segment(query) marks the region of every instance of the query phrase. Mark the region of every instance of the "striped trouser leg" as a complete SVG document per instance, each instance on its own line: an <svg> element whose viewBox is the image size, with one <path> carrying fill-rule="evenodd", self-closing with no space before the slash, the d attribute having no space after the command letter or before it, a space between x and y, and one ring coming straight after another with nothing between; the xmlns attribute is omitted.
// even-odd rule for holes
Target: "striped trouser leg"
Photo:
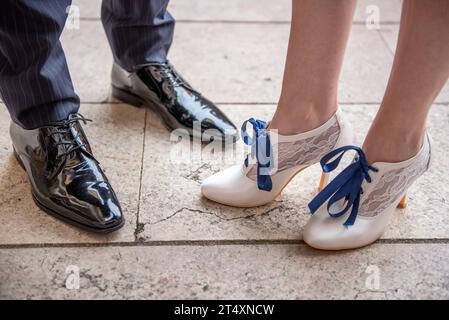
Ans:
<svg viewBox="0 0 449 320"><path fill-rule="evenodd" d="M116 62L128 71L132 71L133 67L138 64L142 64L148 62L165 62L168 51L172 42L175 21L167 10L168 0L103 0L102 5L102 22L110 44Z"/></svg>
<svg viewBox="0 0 449 320"><path fill-rule="evenodd" d="M64 26L67 15L67 7L71 4L71 0L1 0L0 11L0 94L10 113L12 120L26 129L34 128L45 125L51 122L64 119L71 113L77 112L79 105L79 98L75 93L59 38Z"/></svg>

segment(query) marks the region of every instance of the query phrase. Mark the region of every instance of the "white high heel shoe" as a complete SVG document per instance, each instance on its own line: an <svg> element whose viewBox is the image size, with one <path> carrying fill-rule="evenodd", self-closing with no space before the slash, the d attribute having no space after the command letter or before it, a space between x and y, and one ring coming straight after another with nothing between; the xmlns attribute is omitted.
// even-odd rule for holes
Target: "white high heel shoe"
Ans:
<svg viewBox="0 0 449 320"><path fill-rule="evenodd" d="M356 248L368 245L381 237L387 227L388 222L396 207L406 207L405 193L412 183L428 169L431 157L431 142L430 137L427 133L419 152L413 157L405 161L394 163L379 162L369 165L362 150L358 147L348 146L332 151L321 160L323 171L329 172L335 169L344 153L349 150L356 150L359 156L327 185L308 205L313 214L305 227L303 235L304 241L314 248L326 250L339 250Z"/></svg>
<svg viewBox="0 0 449 320"><path fill-rule="evenodd" d="M246 121L242 127L242 138L245 143L251 146L251 153L245 160L244 165L236 165L213 175L204 180L201 186L202 195L209 199L222 204L238 207L253 207L266 204L274 200L281 192L293 177L307 167L318 162L322 156L334 149L352 142L352 130L347 122L343 118L341 111L337 111L328 121L319 127L307 132L288 136L280 135L273 131L267 130L267 124L263 121L251 119ZM246 131L247 123L253 124L253 136L249 137Z"/></svg>

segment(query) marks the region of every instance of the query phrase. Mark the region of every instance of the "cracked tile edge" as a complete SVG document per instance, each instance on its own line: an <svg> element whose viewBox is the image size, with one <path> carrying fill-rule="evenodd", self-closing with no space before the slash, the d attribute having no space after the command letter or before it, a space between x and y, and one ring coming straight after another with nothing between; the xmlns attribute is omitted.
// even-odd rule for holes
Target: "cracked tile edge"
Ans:
<svg viewBox="0 0 449 320"><path fill-rule="evenodd" d="M134 233L134 241L137 242L139 238L139 234L143 231L143 228L140 222L140 210L142 191L142 184L144 165L145 148L146 144L146 138L147 120L147 116L148 112L145 108L144 119L143 133L142 144L141 163L140 170L139 183L139 187L137 205L136 219Z"/></svg>

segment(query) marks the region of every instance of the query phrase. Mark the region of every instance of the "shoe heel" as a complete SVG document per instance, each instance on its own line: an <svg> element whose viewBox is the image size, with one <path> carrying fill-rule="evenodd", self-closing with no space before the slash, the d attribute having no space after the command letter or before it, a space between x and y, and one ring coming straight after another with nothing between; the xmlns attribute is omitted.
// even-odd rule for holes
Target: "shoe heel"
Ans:
<svg viewBox="0 0 449 320"><path fill-rule="evenodd" d="M324 189L328 182L329 178L329 173L323 172L321 175L320 181L319 183L318 192L320 192Z"/></svg>
<svg viewBox="0 0 449 320"><path fill-rule="evenodd" d="M22 168L23 169L25 170L24 164L23 163L15 149L13 147L13 152L14 156L16 159L18 163Z"/></svg>
<svg viewBox="0 0 449 320"><path fill-rule="evenodd" d="M406 195L404 195L399 203L397 207L402 209L406 208L407 204L407 199Z"/></svg>
<svg viewBox="0 0 449 320"><path fill-rule="evenodd" d="M111 93L113 97L126 103L130 104L134 106L139 107L143 104L142 100L137 96L125 90L112 86L112 90Z"/></svg>

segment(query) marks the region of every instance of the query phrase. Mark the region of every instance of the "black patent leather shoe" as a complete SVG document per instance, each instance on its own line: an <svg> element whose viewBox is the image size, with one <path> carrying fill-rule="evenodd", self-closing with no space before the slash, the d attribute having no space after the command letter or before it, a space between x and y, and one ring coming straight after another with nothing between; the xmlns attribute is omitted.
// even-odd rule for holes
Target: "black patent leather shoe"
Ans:
<svg viewBox="0 0 449 320"><path fill-rule="evenodd" d="M31 130L27 130L12 122L10 128L10 133L16 158L28 174L33 198L35 202L43 211L68 223L92 232L107 233L122 228L124 220L118 200L108 180L93 155L89 144L79 121L88 121L84 117L78 114L71 114L68 119L43 127Z"/></svg>
<svg viewBox="0 0 449 320"><path fill-rule="evenodd" d="M191 137L195 137L207 142L213 140L217 141L234 142L238 139L238 133L235 126L221 110L212 102L191 87L176 71L168 62L164 63L155 62L135 67L135 72L129 73L114 63L111 76L112 88L112 94L115 98L136 106L147 106L156 112L169 130L181 129L180 134L184 131Z"/></svg>

